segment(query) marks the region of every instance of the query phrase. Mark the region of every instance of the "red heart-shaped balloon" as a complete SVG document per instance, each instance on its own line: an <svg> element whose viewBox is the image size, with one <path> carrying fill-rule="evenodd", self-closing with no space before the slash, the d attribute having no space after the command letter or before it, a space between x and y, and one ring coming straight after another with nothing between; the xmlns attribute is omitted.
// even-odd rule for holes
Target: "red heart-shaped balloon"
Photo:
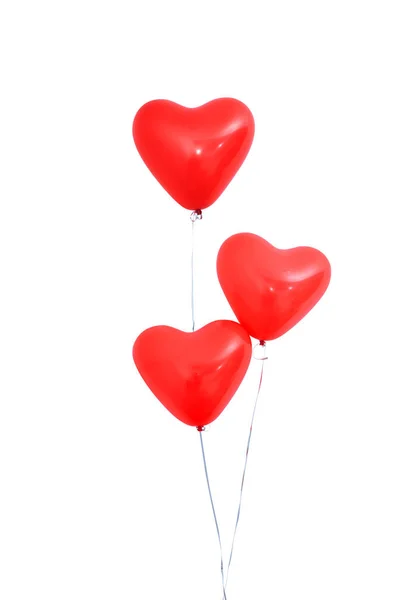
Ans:
<svg viewBox="0 0 410 600"><path fill-rule="evenodd" d="M133 124L133 135L136 147L147 167L167 192L184 208L195 210L205 209L215 202L230 182L242 164L252 144L254 133L254 120L251 112L242 102L231 98L217 99L195 108L188 108L167 100L153 100L142 106L136 114Z"/></svg>
<svg viewBox="0 0 410 600"><path fill-rule="evenodd" d="M202 427L215 420L225 408L238 388L248 368L252 351L250 338L242 326L235 322L222 320L213 322L194 332L187 333L167 326L158 326L147 329L138 336L133 348L133 358L139 372L147 385L164 406L177 418L188 425Z"/></svg>
<svg viewBox="0 0 410 600"><path fill-rule="evenodd" d="M265 341L274 339L284 334L303 318L319 300L326 290L330 280L331 270L329 262L323 253L311 247L299 247L286 250L277 249L261 237L250 233L242 233L231 236L223 243L218 253L217 264L218 278L225 295L238 320L252 337Z"/></svg>

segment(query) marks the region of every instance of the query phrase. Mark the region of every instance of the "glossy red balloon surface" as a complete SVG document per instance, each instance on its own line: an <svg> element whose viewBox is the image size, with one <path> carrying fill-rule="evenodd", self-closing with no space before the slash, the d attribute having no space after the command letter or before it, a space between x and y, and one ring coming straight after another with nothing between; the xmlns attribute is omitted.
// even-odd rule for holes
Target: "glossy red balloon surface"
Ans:
<svg viewBox="0 0 410 600"><path fill-rule="evenodd" d="M190 210L205 209L215 202L230 182L242 164L251 146L254 134L254 120L251 112L242 102L231 98L220 98L196 108L188 108L167 100L154 100L143 105L136 114L133 125L133 135L136 146L145 164L165 190L183 207Z"/></svg>
<svg viewBox="0 0 410 600"><path fill-rule="evenodd" d="M327 288L330 280L331 270L329 262L324 254L312 247L299 247L286 250L277 249L261 237L250 233L241 233L232 236L223 243L219 251L217 261L217 269L219 281L227 299L238 320L252 337L266 341L274 339L284 334L303 318L319 300Z"/></svg>
<svg viewBox="0 0 410 600"><path fill-rule="evenodd" d="M177 418L188 425L200 427L209 424L217 418L230 401L240 384L248 368L252 351L250 338L242 326L235 322L222 320L213 322L194 332L187 333L167 326L158 326L147 329L138 336L133 348L133 357L138 370L147 385L164 406Z"/></svg>

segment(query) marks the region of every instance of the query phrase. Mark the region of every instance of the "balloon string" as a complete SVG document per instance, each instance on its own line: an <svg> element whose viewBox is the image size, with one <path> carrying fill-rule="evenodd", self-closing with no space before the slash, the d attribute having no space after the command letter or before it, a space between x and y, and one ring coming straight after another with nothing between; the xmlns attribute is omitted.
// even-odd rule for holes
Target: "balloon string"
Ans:
<svg viewBox="0 0 410 600"><path fill-rule="evenodd" d="M200 438L203 462L207 485L208 490L215 524L220 548L221 561L220 565L223 591L223 600L227 600L225 586L225 581L223 555L222 545L218 521L217 518L212 494L210 484L206 459L202 433L205 428L203 427L198 427ZM195 237L195 224L197 220L202 220L202 210L194 210L190 216L192 225L191 246L191 304L192 326L192 332L195 332L195 292L194 279Z"/></svg>
<svg viewBox="0 0 410 600"><path fill-rule="evenodd" d="M240 517L245 477L247 468L248 458L252 434L255 415L259 397L261 390L263 378L265 360L267 360L266 351L266 343L262 341L254 348L261 346L263 349L263 356L259 358L255 357L257 360L261 360L261 367L259 383L253 410L247 444L246 448L245 459L241 483L238 508L236 522L232 542L227 570L226 574L224 590L224 593L227 587L229 574L233 553L237 530Z"/></svg>
<svg viewBox="0 0 410 600"><path fill-rule="evenodd" d="M200 438L202 455L204 468L209 495L215 524L217 533L220 550L221 561L220 565L223 591L223 600L227 600L225 586L225 581L223 555L222 545L218 521L217 518L212 494L210 484L204 446L202 432L206 428L202 427L198 427ZM192 224L191 262L191 304L192 326L192 332L195 332L195 310L194 265L195 235L195 222L202 219L202 210L194 210L190 216Z"/></svg>
<svg viewBox="0 0 410 600"><path fill-rule="evenodd" d="M221 557L221 561L220 565L222 581L223 593L223 600L227 600L225 579L224 570L223 554L222 545L219 527L214 504L210 484L206 460L202 433L203 429L199 428L198 429L200 436L201 447L204 467L206 477L207 485L213 513L219 544Z"/></svg>
<svg viewBox="0 0 410 600"><path fill-rule="evenodd" d="M196 210L192 212L190 217L192 225L191 246L191 304L192 326L192 332L196 331L195 330L195 305L194 282L194 260L195 238L195 225L196 221L202 219L202 210Z"/></svg>

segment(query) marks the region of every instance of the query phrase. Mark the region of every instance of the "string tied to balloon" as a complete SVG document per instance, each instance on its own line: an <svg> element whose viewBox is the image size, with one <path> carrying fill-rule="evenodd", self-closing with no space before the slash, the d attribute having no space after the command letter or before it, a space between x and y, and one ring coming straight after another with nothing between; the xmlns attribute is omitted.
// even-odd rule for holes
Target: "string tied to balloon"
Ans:
<svg viewBox="0 0 410 600"><path fill-rule="evenodd" d="M199 433L203 463L207 486L213 514L220 550L220 566L223 594L223 600L227 600L225 586L225 577L223 555L223 551L219 525L216 513L210 482L208 471L202 432L208 431L208 427L201 425L195 427ZM191 262L191 304L192 326L192 332L195 332L195 304L194 271L195 231L195 223L203 219L202 211L199 208L191 213L190 217L192 224Z"/></svg>
<svg viewBox="0 0 410 600"><path fill-rule="evenodd" d="M224 568L223 551L221 538L219 526L214 503L210 482L207 465L203 440L203 433L206 427L200 426L196 428L199 432L203 463L207 486L212 509L213 516L216 529L220 551L220 569L222 582L223 596L223 600L227 600L226 591L225 575Z"/></svg>
<svg viewBox="0 0 410 600"><path fill-rule="evenodd" d="M196 331L195 330L195 309L194 270L194 261L195 239L195 225L196 221L200 221L203 217L202 210L196 209L191 213L190 218L192 224L191 247L191 304L192 326L192 332Z"/></svg>
<svg viewBox="0 0 410 600"><path fill-rule="evenodd" d="M253 356L255 360L261 360L261 367L258 388L253 408L249 431L246 447L244 465L242 475L236 521L232 541L229 558L226 574L224 591L226 591L228 582L229 572L232 560L236 537L241 511L244 485L248 462L248 459L255 416L262 385L265 361L269 358L266 353L266 342L262 340L253 347Z"/></svg>
<svg viewBox="0 0 410 600"><path fill-rule="evenodd" d="M229 571L231 565L236 536L239 522L242 504L242 499L249 452L254 420L258 401L262 385L264 365L267 359L266 350L266 342L261 340L253 347L253 357L257 360L261 360L261 368L258 389L253 409L247 443L239 496L239 500L235 525L226 573L225 572L221 535L213 498L208 470L204 445L203 433L208 431L209 427L199 424L196 428L199 433L202 457L208 492L209 496L220 550L220 566L223 594L223 600L227 600L226 590L228 581ZM192 332L195 332L195 295L194 278L195 234L195 224L198 220L202 220L202 211L198 209L191 213L190 218L192 225L191 269L191 303L192 325Z"/></svg>
<svg viewBox="0 0 410 600"><path fill-rule="evenodd" d="M242 505L242 501L250 447L254 421L258 402L260 395L262 384L265 361L269 358L266 354L266 342L261 340L253 347L253 355L255 360L261 361L261 367L258 388L253 408L248 437L245 454L245 458L241 481L238 506L236 519L227 568L225 573L222 544L221 540L220 531L211 489L206 459L202 433L209 428L202 426L198 426L197 429L199 431L204 469L206 478L207 486L211 504L221 555L221 571L223 591L223 600L227 600L226 593L230 568L232 560Z"/></svg>

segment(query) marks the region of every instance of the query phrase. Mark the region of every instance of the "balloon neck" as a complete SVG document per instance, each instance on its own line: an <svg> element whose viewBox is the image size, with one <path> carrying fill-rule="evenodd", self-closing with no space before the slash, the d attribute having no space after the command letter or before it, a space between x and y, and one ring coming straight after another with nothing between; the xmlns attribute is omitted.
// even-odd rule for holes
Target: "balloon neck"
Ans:
<svg viewBox="0 0 410 600"><path fill-rule="evenodd" d="M262 340L259 340L259 342L260 346L265 347L266 345L266 341Z"/></svg>
<svg viewBox="0 0 410 600"><path fill-rule="evenodd" d="M201 432L205 431L205 426L198 426L196 427L199 432Z"/></svg>

